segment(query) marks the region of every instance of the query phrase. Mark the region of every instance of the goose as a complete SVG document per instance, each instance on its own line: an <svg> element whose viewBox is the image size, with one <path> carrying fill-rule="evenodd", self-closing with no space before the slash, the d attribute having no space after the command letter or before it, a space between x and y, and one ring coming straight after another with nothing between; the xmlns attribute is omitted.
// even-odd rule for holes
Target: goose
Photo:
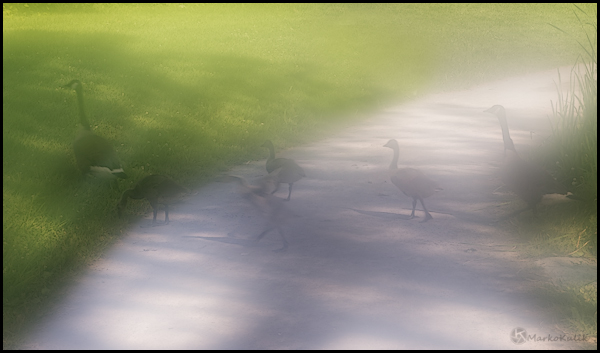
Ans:
<svg viewBox="0 0 600 353"><path fill-rule="evenodd" d="M392 149L394 154L389 168L391 173L391 182L407 196L411 197L413 200L413 207L410 219L414 218L417 200L421 201L426 217L421 223L423 223L433 218L426 208L423 199L432 195L436 192L442 190L435 182L428 178L425 174L418 170L413 168L404 168L398 169L397 165L399 154L399 145L395 139L391 139L382 147L387 147Z"/></svg>
<svg viewBox="0 0 600 353"><path fill-rule="evenodd" d="M555 181L553 177L544 169L521 158L517 152L510 136L506 116L505 108L500 105L495 105L483 112L495 115L498 119L502 130L505 156L500 171L500 177L503 183L510 189L520 198L527 203L527 207L521 210L518 210L503 218L509 218L530 209L536 215L536 206L541 200L543 195L553 193L567 194L566 188Z"/></svg>
<svg viewBox="0 0 600 353"><path fill-rule="evenodd" d="M274 250L276 252L286 251L288 244L281 226L283 222L285 210L283 202L284 200L272 195L272 190L276 188L279 183L278 178L282 168L278 168L265 177L259 179L257 185L250 185L243 177L232 175L226 175L221 177L221 181L233 181L239 183L240 187L240 192L244 198L251 202L265 217L267 221L264 230L255 238L255 242L259 242L266 234L273 230L277 230L282 240L283 244L281 248Z"/></svg>
<svg viewBox="0 0 600 353"><path fill-rule="evenodd" d="M179 185L167 176L161 175L149 175L141 180L132 188L125 191L118 205L118 214L120 218L123 211L127 204L128 198L137 199L147 199L153 209L153 218L152 225L156 225L156 221L158 208L158 204L163 204L165 207L165 224L169 224L169 205L177 202L183 194L189 193L188 189Z"/></svg>
<svg viewBox="0 0 600 353"><path fill-rule="evenodd" d="M82 83L78 80L74 80L61 87L75 90L77 94L81 127L73 144L73 148L77 164L82 174L111 175L122 179L127 178L114 149L108 141L92 132L85 113L84 104Z"/></svg>
<svg viewBox="0 0 600 353"><path fill-rule="evenodd" d="M269 139L260 147L266 147L269 151L269 156L266 162L266 169L268 173L271 173L277 169L281 169L279 173L278 182L272 193L275 193L279 188L279 183L289 183L289 193L286 201L290 201L293 183L306 176L304 171L294 160L286 158L275 158L274 145Z"/></svg>

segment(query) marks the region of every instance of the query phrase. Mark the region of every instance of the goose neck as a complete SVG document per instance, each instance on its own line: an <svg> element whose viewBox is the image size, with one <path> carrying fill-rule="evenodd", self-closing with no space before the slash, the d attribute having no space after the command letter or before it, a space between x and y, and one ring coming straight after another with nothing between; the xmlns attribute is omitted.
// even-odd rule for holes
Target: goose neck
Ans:
<svg viewBox="0 0 600 353"><path fill-rule="evenodd" d="M397 164L399 156L399 151L398 147L392 147L393 153L393 158L390 165L389 169L392 170L396 170L398 169Z"/></svg>
<svg viewBox="0 0 600 353"><path fill-rule="evenodd" d="M122 195L122 197L119 203L119 208L121 209L125 207L127 203L129 197L132 192L132 189L127 189Z"/></svg>
<svg viewBox="0 0 600 353"><path fill-rule="evenodd" d="M510 136L509 130L505 113L503 111L499 112L498 112L497 116L502 130L504 146L505 150L511 150L515 151L514 143L513 142Z"/></svg>
<svg viewBox="0 0 600 353"><path fill-rule="evenodd" d="M85 129L90 130L90 126L87 120L84 107L83 93L81 88L79 85L76 89L77 96L79 109L80 121L82 125Z"/></svg>
<svg viewBox="0 0 600 353"><path fill-rule="evenodd" d="M274 146L272 144L268 144L267 147L269 150L269 160L271 160L275 159Z"/></svg>

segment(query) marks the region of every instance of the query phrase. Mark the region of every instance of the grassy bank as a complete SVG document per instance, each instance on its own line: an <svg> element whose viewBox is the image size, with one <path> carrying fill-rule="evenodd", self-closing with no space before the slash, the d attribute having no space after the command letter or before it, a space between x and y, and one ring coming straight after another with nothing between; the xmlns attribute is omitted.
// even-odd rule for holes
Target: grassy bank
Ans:
<svg viewBox="0 0 600 353"><path fill-rule="evenodd" d="M505 76L571 64L580 46L547 23L577 34L578 25L569 5L236 5L208 4L124 5L3 5L3 334L5 346L10 346L23 324L40 313L43 306L68 274L95 257L118 236L128 221L116 218L115 205L121 191L149 173L167 174L185 186L201 185L207 178L228 166L265 156L260 144L269 137L281 148L319 138L334 126L359 117L361 112L418 95L429 90L457 88ZM75 78L83 82L86 107L93 130L113 143L130 178L121 182L118 189L95 180L83 180L75 166L71 145L78 125L76 94L58 87ZM142 213L148 206L140 204L130 212Z"/></svg>
<svg viewBox="0 0 600 353"><path fill-rule="evenodd" d="M548 169L554 171L559 181L570 188L578 202L574 205L558 205L548 210L538 222L525 222L518 224L522 237L529 240L525 251L535 257L552 256L587 257L597 259L597 14L577 7L573 10L580 25L578 32L586 35L583 40L576 39L572 33L556 26L556 30L580 44L582 54L577 59L569 78L570 85L568 90L562 90L562 77L557 77L557 97L553 104L553 115L551 119L553 133L546 144L539 148L540 161L544 161ZM589 337L597 337L597 281L578 286L568 285L542 287L537 295L546 306L554 311L560 325L574 334L584 334Z"/></svg>

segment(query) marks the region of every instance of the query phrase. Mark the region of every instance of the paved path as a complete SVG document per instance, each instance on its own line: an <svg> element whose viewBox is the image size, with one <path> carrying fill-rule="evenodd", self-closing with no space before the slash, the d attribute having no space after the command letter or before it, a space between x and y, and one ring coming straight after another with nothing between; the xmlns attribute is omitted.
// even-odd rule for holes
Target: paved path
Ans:
<svg viewBox="0 0 600 353"><path fill-rule="evenodd" d="M290 244L287 252L275 253L281 242L276 233L269 234L256 246L246 240L260 232L263 222L259 213L237 194L235 184L214 182L199 190L197 195L171 210L169 226L149 227L151 213L138 224L132 224L126 235L81 277L57 309L39 325L23 347L37 349L360 349L514 349L518 348L559 349L576 347L572 342L529 342L516 346L510 339L511 330L519 326L540 338L558 334L553 323L526 293L527 286L547 279L542 270L512 253L515 240L507 224L490 225L490 220L523 205L510 194L492 193L500 184L495 176L503 151L500 128L496 117L481 112L495 104L505 105L513 139L522 154L546 132L551 100L555 100L556 69L482 85L466 91L437 94L371 114L367 120L322 141L280 153L297 160L309 176L295 184L291 202L285 204L290 215L284 227ZM400 165L417 166L445 189L425 201L434 219L421 225L422 211L417 208L418 219L408 220L412 202L390 183L387 171L393 151L382 146L392 137L400 143ZM264 160L235 167L231 173L252 179L264 175ZM277 195L287 197L287 186L282 186Z"/></svg>

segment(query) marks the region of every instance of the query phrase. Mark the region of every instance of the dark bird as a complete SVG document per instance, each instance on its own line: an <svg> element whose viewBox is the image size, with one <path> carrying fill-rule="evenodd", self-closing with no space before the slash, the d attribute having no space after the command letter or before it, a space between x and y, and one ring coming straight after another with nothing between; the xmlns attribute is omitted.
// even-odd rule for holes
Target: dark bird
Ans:
<svg viewBox="0 0 600 353"><path fill-rule="evenodd" d="M159 175L151 175L144 178L136 184L134 188L129 189L124 192L118 206L118 215L121 216L123 211L127 204L128 198L136 199L147 199L153 209L153 218L152 225L156 224L157 213L159 204L165 205L165 224L169 224L169 205L173 204L179 201L183 195L189 193L188 189L179 185L167 176Z"/></svg>
<svg viewBox="0 0 600 353"><path fill-rule="evenodd" d="M279 183L278 179L281 169L277 169L268 175L258 180L256 185L249 185L244 178L238 176L228 175L221 177L221 181L234 181L239 183L242 196L253 204L264 216L266 220L266 224L264 230L254 239L257 242L268 233L273 230L277 230L284 245L280 248L273 251L279 252L286 250L288 246L282 227L286 214L286 210L283 202L284 200L272 195L272 190L276 188L277 184Z"/></svg>
<svg viewBox="0 0 600 353"><path fill-rule="evenodd" d="M114 149L108 141L92 132L85 113L84 104L82 83L78 80L73 80L62 88L69 88L75 90L77 94L81 127L79 132L73 144L73 148L77 164L83 174L110 175L120 178L128 178L124 172L117 155Z"/></svg>
<svg viewBox="0 0 600 353"><path fill-rule="evenodd" d="M399 145L395 139L390 139L384 146L392 149L394 153L392 161L389 168L391 173L391 182L397 187L407 196L411 197L413 200L413 207L410 219L414 218L417 201L418 199L421 203L425 212L426 217L421 223L426 222L433 218L426 208L423 199L428 197L441 190L435 182L425 176L425 174L418 170L413 168L404 168L398 169L397 164L399 156Z"/></svg>
<svg viewBox="0 0 600 353"><path fill-rule="evenodd" d="M517 152L510 136L504 107L500 105L496 105L484 111L496 115L500 123L503 136L505 156L500 171L500 177L503 183L520 198L527 203L527 207L510 214L503 218L508 218L530 209L536 215L536 206L541 200L543 195L554 193L567 194L566 188L558 183L546 170L521 158Z"/></svg>
<svg viewBox="0 0 600 353"><path fill-rule="evenodd" d="M291 196L293 183L306 176L304 171L294 160L286 158L275 158L274 145L270 140L266 140L262 146L269 150L269 156L266 162L266 169L269 174L278 169L281 169L279 173L278 183L272 193L275 193L279 188L279 183L285 183L289 184L289 193L286 200L289 201Z"/></svg>

